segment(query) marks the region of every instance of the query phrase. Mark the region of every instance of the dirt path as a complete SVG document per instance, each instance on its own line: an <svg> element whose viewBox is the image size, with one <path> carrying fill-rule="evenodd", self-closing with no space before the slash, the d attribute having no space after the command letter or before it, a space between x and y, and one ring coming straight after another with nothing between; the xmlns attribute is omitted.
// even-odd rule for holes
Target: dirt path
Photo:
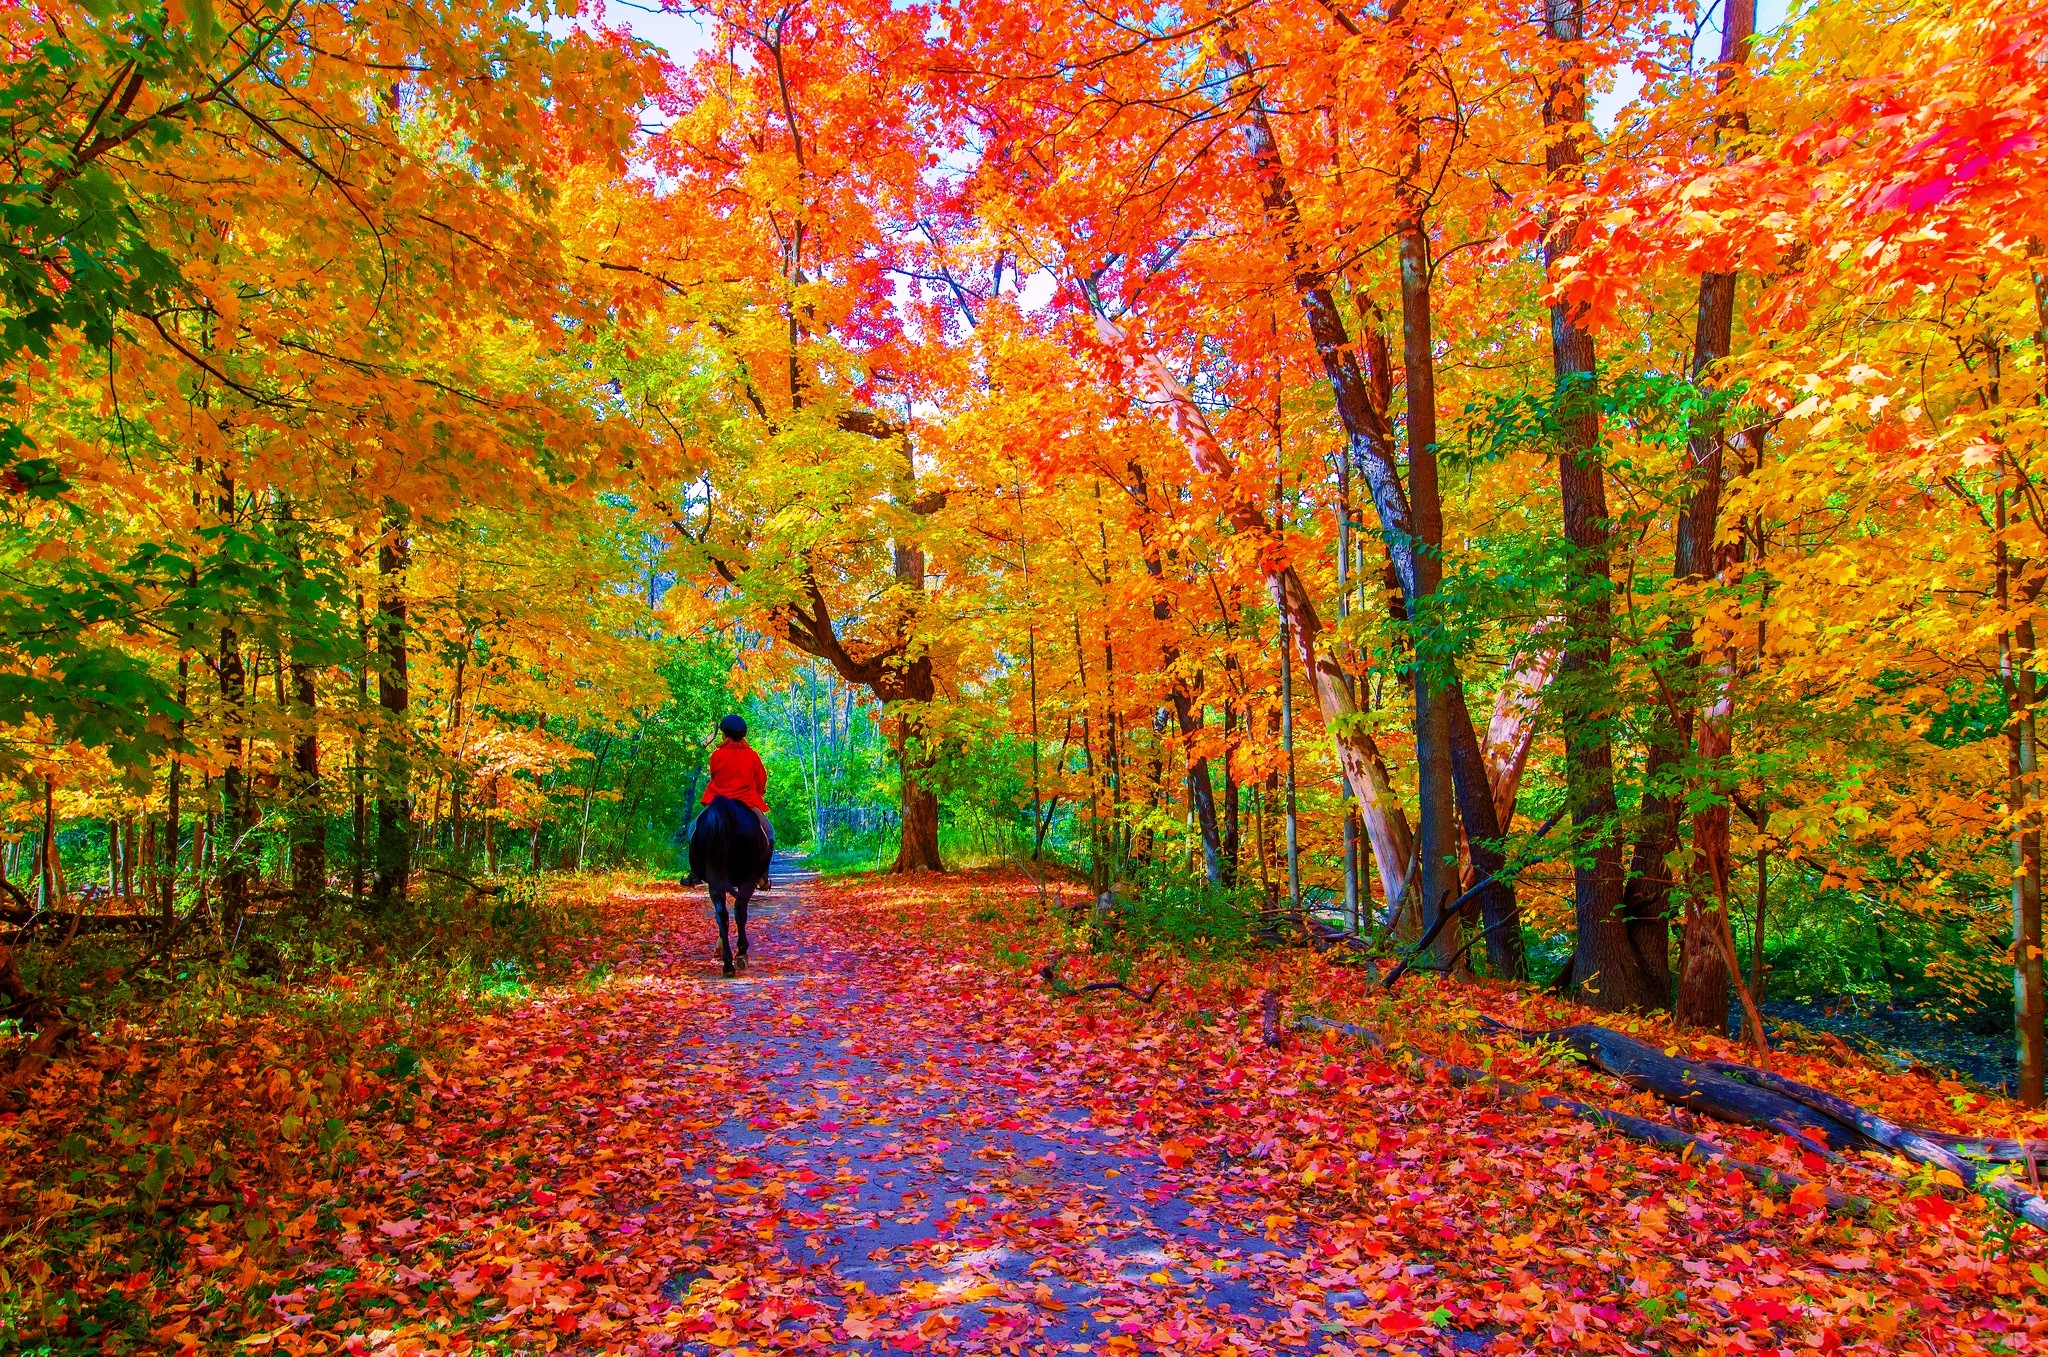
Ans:
<svg viewBox="0 0 2048 1357"><path fill-rule="evenodd" d="M1248 1352L1309 1336L1323 1309L1270 1300L1298 1252L1284 1239L1245 1235L1239 1218L1248 1204L1193 1200L1163 1178L1158 1150L1116 1127L1099 1129L1010 1028L1010 1009L994 996L963 1024L953 1009L933 1011L920 988L876 948L813 926L811 885L784 871L785 886L756 904L751 971L711 991L720 1015L672 1074L687 1080L696 1060L723 1071L734 1100L725 1117L698 1132L696 1164L683 1180L702 1210L758 1220L773 1240L721 1278L712 1259L667 1279L663 1294L684 1304L752 1277L751 1292L803 1276L815 1301L845 1306L815 1338L843 1351L913 1350L930 1342L963 1351L1117 1351L1135 1347ZM696 1335L721 1347L741 1330Z"/></svg>

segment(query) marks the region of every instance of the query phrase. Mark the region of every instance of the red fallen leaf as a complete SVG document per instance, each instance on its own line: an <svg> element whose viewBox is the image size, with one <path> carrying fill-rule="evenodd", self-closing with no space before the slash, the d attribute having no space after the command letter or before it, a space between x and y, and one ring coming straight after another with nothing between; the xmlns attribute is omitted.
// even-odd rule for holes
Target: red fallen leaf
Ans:
<svg viewBox="0 0 2048 1357"><path fill-rule="evenodd" d="M821 1313L821 1307L808 1300L797 1300L788 1306L785 1312L788 1317L798 1319L809 1318Z"/></svg>
<svg viewBox="0 0 2048 1357"><path fill-rule="evenodd" d="M1190 1147L1177 1141L1167 1141L1160 1146L1160 1158L1170 1168L1182 1168L1192 1161L1193 1153Z"/></svg>
<svg viewBox="0 0 2048 1357"><path fill-rule="evenodd" d="M729 1175L734 1178L744 1178L757 1176L763 1172L763 1166L750 1159L743 1159L730 1167L728 1171Z"/></svg>
<svg viewBox="0 0 2048 1357"><path fill-rule="evenodd" d="M600 1264L589 1264L576 1269L573 1275L578 1278L588 1279L605 1276L605 1267Z"/></svg>
<svg viewBox="0 0 2048 1357"><path fill-rule="evenodd" d="M1954 1204L1937 1195L1930 1195L1913 1199L1910 1204L1913 1211L1924 1223L1932 1225L1944 1223L1955 1214L1956 1208Z"/></svg>
<svg viewBox="0 0 2048 1357"><path fill-rule="evenodd" d="M1392 1334L1412 1333L1424 1327L1423 1320L1408 1311L1390 1311L1381 1315L1375 1323L1382 1332Z"/></svg>
<svg viewBox="0 0 2048 1357"><path fill-rule="evenodd" d="M535 1205L546 1206L553 1204L557 1199L555 1194L545 1189L536 1188L531 1195L531 1199Z"/></svg>
<svg viewBox="0 0 2048 1357"><path fill-rule="evenodd" d="M552 1043L544 1049L543 1055L548 1058L560 1058L568 1053L569 1047L563 1043Z"/></svg>
<svg viewBox="0 0 2048 1357"><path fill-rule="evenodd" d="M554 1325L556 1329L566 1334L575 1332L580 1324L577 1315L565 1312L557 1316Z"/></svg>
<svg viewBox="0 0 2048 1357"><path fill-rule="evenodd" d="M1330 1087L1337 1087L1343 1084L1346 1076L1344 1070L1334 1061L1325 1066L1321 1078L1324 1085Z"/></svg>

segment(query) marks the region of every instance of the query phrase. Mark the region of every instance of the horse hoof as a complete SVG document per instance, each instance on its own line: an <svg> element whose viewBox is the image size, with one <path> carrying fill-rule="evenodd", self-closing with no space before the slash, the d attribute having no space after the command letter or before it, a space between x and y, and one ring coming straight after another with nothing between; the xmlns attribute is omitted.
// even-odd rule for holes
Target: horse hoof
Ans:
<svg viewBox="0 0 2048 1357"><path fill-rule="evenodd" d="M744 969L748 967L748 959L746 954L742 952L737 959L737 964L739 968Z"/></svg>
<svg viewBox="0 0 2048 1357"><path fill-rule="evenodd" d="M731 963L723 964L722 971L723 976L727 978L731 978L735 976L736 972L735 968Z"/></svg>

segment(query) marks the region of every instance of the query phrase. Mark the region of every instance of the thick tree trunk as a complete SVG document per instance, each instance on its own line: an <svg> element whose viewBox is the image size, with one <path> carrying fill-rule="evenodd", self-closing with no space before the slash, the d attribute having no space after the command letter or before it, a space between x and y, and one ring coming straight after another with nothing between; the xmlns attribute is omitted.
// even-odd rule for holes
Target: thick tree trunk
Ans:
<svg viewBox="0 0 2048 1357"><path fill-rule="evenodd" d="M1414 547L1409 556L1406 604L1411 626L1424 625L1434 612L1427 602L1441 586L1443 533L1436 453L1436 402L1428 237L1413 207L1398 226L1407 417L1408 489ZM1418 798L1417 854L1422 922L1427 931L1458 894L1458 826L1452 733L1454 712L1465 713L1456 670L1431 663L1439 648L1424 637L1415 638L1414 702ZM1481 834L1490 840L1499 837L1468 714L1461 725L1470 762L1465 781L1468 805L1485 810L1490 834L1474 825L1474 849ZM1459 948L1452 928L1435 932L1439 963L1448 965ZM1505 883L1492 879L1500 857L1495 851L1489 863L1475 863L1489 879L1488 896L1511 895Z"/></svg>
<svg viewBox="0 0 2048 1357"><path fill-rule="evenodd" d="M890 869L894 872L945 871L939 848L939 813L937 793L928 782L933 757L927 745L921 719L922 705L936 694L928 657L912 665L905 682L918 706L914 710L899 710L896 740L899 761L901 829L898 854Z"/></svg>
<svg viewBox="0 0 2048 1357"><path fill-rule="evenodd" d="M1730 823L1726 803L1701 810L1694 817L1693 847L1697 863L1692 886L1693 897L1684 928L1679 978L1674 1003L1674 1016L1680 1025L1715 1032L1725 1031L1729 1017L1731 972L1723 944L1727 926L1725 912L1730 874ZM1732 704L1724 700L1713 705L1700 718L1696 754L1707 768L1730 753ZM1732 683L1732 674L1722 675L1716 666L1715 683ZM1717 787L1712 790L1726 797L1731 788Z"/></svg>
<svg viewBox="0 0 2048 1357"><path fill-rule="evenodd" d="M1621 911L1623 880L1610 736L1606 723L1612 588L1600 424L1594 388L1596 371L1593 335L1576 321L1577 307L1562 297L1552 305L1551 334L1560 423L1559 471L1564 534L1569 545L1561 710L1566 744L1567 792L1573 816L1577 988L1590 1003L1607 1010L1659 1008L1666 1000L1663 986L1632 941ZM1584 173L1579 137L1586 120L1585 74L1574 57L1565 56L1544 96L1543 121L1551 133L1545 164L1552 181L1571 185ZM1546 32L1553 44L1576 44L1583 36L1583 0L1546 0ZM1546 267L1554 273L1577 249L1574 220L1549 222L1545 240Z"/></svg>
<svg viewBox="0 0 2048 1357"><path fill-rule="evenodd" d="M1704 710L1696 719L1696 754L1717 784L1710 789L1716 799L1695 812L1693 902L1684 934L1674 1016L1681 1026L1724 1031L1729 1013L1732 937L1726 913L1731 866L1729 856L1732 787L1714 770L1733 752L1732 702L1735 662L1728 639L1708 669ZM1692 491L1678 528L1673 574L1681 581L1703 580L1719 573L1724 553L1717 547L1718 513L1724 476L1725 434L1715 427L1698 432L1688 444ZM1692 376L1695 384L1704 385L1713 377L1713 366L1731 354L1736 275L1708 272L1699 281ZM1754 29L1755 0L1729 0L1725 6L1718 83L1724 93L1743 60ZM1654 892L1637 894L1646 917L1630 919L1641 946L1651 941L1651 927L1662 927L1646 915L1656 904ZM1669 711L1662 713L1661 745L1683 747L1683 735ZM1747 127L1740 110L1724 108L1716 119L1721 127ZM1671 824L1666 832L1675 838L1678 804L1669 799L1657 809ZM1698 666L1698 655L1689 649L1684 656L1688 668Z"/></svg>
<svg viewBox="0 0 2048 1357"><path fill-rule="evenodd" d="M1529 977L1518 908L1513 891L1506 882L1494 879L1506 863L1500 843L1507 826L1497 807L1483 753L1474 733L1461 685L1450 685L1445 697L1450 707L1448 727L1456 776L1454 783L1460 817L1468 839L1469 873L1480 888L1476 897L1490 971L1498 978L1521 980ZM1461 873L1455 880L1468 890Z"/></svg>
<svg viewBox="0 0 2048 1357"><path fill-rule="evenodd" d="M380 913L404 906L413 855L406 717L409 704L407 571L411 559L404 510L394 504L387 510L385 535L379 547L378 641L377 697L387 720L378 763L376 861L370 904Z"/></svg>

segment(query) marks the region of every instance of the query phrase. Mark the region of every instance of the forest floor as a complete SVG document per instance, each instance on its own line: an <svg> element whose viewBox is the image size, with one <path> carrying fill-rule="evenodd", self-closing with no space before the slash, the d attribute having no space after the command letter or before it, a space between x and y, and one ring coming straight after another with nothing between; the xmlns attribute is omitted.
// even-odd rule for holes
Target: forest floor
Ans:
<svg viewBox="0 0 2048 1357"><path fill-rule="evenodd" d="M182 1066L141 1034L107 1038L51 1075L28 1112L0 1117L0 1157L57 1164L94 1091L127 1075L119 1111L141 1157L173 1136L180 1089L241 1089L233 1125L210 1143L246 1142L232 1192L153 1205L176 1225L147 1234L118 1202L89 1213L106 1238L53 1265L8 1252L56 1217L0 1217L0 1262L67 1296L64 1324L16 1332L29 1352L143 1349L392 1355L467 1350L1206 1353L2039 1352L2048 1341L2048 1250L2040 1237L1896 1162L1822 1163L1783 1138L1692 1122L1740 1155L1871 1197L1866 1215L1845 1217L1536 1107L1495 1101L1335 1036L1261 1037L1261 994L1273 987L1292 1012L1337 1015L1515 1079L1665 1120L1669 1112L1547 1050L1478 1040L1478 1011L1534 1029L1585 1016L1550 997L1418 978L1390 997L1358 967L1301 950L1124 959L1134 989L1163 983L1154 1003L1046 984L1039 966L1059 954L1065 982L1105 979L1119 966L1015 874L787 882L756 905L750 970L723 980L702 894L659 883L614 893L571 981L454 1017L423 1059L371 1054L336 1071L295 1067L275 1031ZM1780 1054L1777 1067L1922 1125L2011 1132L2011 1107L1917 1075L1884 1074L1821 1048ZM33 1209L59 1213L68 1189L45 1173ZM1697 1052L1739 1054L1719 1038L1686 1038Z"/></svg>
<svg viewBox="0 0 2048 1357"><path fill-rule="evenodd" d="M1994 1092L2009 1092L2016 1078L2015 1036L2012 1031L1979 1032L1969 1023L1913 1006L1875 1003L1845 996L1776 1000L1763 1004L1766 1017L1774 1023L1792 1022L1811 1031L1836 1034L1869 1057L1903 1068L1923 1066L1936 1071L1953 1071L1979 1087Z"/></svg>

